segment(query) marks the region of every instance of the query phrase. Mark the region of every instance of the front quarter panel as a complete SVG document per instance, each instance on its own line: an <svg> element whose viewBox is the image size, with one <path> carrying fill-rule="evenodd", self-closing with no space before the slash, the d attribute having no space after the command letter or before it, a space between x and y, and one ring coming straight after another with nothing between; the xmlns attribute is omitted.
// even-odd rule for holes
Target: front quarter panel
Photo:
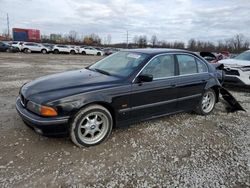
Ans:
<svg viewBox="0 0 250 188"><path fill-rule="evenodd" d="M127 84L123 85L94 91L82 93L75 95L70 96L57 100L48 103L49 106L53 106L56 107L60 115L65 116L72 116L78 111L82 108L88 105L93 104L100 104L105 106L109 106L113 110L115 117L119 119L124 118L128 115L126 114L122 114L125 116L117 116L119 108L120 109L129 107L130 103L129 95L131 90L131 84Z"/></svg>

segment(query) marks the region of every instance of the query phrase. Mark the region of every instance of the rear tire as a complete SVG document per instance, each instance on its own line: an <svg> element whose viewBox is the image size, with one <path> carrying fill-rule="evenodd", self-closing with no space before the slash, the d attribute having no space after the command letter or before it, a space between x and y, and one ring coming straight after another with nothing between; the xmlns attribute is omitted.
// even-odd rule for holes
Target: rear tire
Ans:
<svg viewBox="0 0 250 188"><path fill-rule="evenodd" d="M26 47L23 51L24 53L28 53L29 51L28 47L27 49Z"/></svg>
<svg viewBox="0 0 250 188"><path fill-rule="evenodd" d="M215 106L216 102L216 94L213 89L210 89L206 90L202 96L201 100L195 110L196 113L200 115L206 115L210 114L213 110Z"/></svg>
<svg viewBox="0 0 250 188"><path fill-rule="evenodd" d="M102 106L98 105L91 105L87 107L82 109L75 115L70 123L70 136L73 143L80 147L87 146L91 146L96 145L102 142L109 137L110 134L112 130L113 124L112 116L108 110Z"/></svg>
<svg viewBox="0 0 250 188"><path fill-rule="evenodd" d="M97 56L101 56L101 53L99 52L98 51Z"/></svg>
<svg viewBox="0 0 250 188"><path fill-rule="evenodd" d="M74 55L75 53L74 49L73 51L72 49L70 52L71 55Z"/></svg>

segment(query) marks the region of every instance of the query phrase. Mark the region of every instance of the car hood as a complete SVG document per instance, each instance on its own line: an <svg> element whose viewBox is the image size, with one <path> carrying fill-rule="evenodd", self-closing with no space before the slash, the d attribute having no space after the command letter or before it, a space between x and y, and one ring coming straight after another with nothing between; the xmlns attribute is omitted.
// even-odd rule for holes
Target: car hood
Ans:
<svg viewBox="0 0 250 188"><path fill-rule="evenodd" d="M21 94L27 99L39 103L47 102L53 100L59 99L65 97L76 94L104 88L120 85L121 78L105 75L100 73L85 69L70 71L65 72L51 75L42 77L28 83L24 85L21 89Z"/></svg>
<svg viewBox="0 0 250 188"><path fill-rule="evenodd" d="M218 62L221 63L225 65L226 66L235 67L250 66L250 61L239 60L235 59L225 59Z"/></svg>

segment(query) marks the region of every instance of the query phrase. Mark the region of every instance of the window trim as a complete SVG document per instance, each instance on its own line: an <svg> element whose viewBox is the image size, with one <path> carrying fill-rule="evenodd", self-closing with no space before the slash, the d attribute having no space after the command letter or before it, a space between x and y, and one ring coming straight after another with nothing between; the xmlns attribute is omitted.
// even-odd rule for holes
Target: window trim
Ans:
<svg viewBox="0 0 250 188"><path fill-rule="evenodd" d="M163 55L172 55L174 56L175 64L175 74L177 75L173 76L163 77L161 78L153 79L153 81L155 80L159 80L171 78L187 76L201 74L209 73L209 68L205 62L199 58L194 55L187 52L188 53L182 52L184 53L180 52L175 52L177 53L171 52L167 52L165 53L159 54L152 57L141 69L136 75L133 79L132 82L133 83L135 83L136 79L149 63L156 58ZM177 55L187 55L191 56L195 58L195 60L198 59L207 67L207 71L206 72L196 73L181 75L180 75L179 71L179 67L177 57Z"/></svg>

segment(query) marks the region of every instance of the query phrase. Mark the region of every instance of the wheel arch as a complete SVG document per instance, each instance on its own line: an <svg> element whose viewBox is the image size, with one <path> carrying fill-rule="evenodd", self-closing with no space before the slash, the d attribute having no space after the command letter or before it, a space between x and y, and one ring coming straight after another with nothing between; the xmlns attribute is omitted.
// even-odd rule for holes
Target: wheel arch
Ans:
<svg viewBox="0 0 250 188"><path fill-rule="evenodd" d="M213 89L214 93L215 91L216 97L216 102L220 101L219 100L219 95L220 91L219 90L221 87L221 85L218 79L214 78L210 78L212 79L209 79L205 87L205 90L212 89Z"/></svg>
<svg viewBox="0 0 250 188"><path fill-rule="evenodd" d="M117 126L116 125L116 114L114 109L110 103L103 101L92 101L94 102L90 102L86 104L85 104L78 108L73 110L73 112L71 116L70 117L70 121L72 120L76 113L85 108L92 105L99 105L107 109L110 113L112 117L113 123L113 127Z"/></svg>
<svg viewBox="0 0 250 188"><path fill-rule="evenodd" d="M220 90L219 92L220 86L214 86L210 88L213 89L215 91L216 95L216 102L219 102L219 98Z"/></svg>

